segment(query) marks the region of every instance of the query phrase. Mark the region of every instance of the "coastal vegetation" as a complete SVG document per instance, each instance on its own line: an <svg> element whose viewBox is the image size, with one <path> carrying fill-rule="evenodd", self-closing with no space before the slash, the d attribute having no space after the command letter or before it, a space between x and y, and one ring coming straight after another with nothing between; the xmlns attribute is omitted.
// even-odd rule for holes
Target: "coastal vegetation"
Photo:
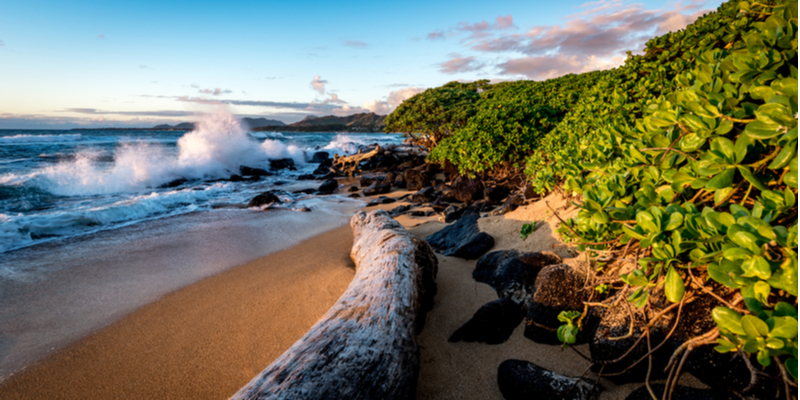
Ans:
<svg viewBox="0 0 800 400"><path fill-rule="evenodd" d="M718 304L707 311L717 326L688 341L675 352L666 386L673 385L689 353L699 345L716 345L717 352L753 355L763 367L775 365L787 391L797 382L797 297L798 293L797 228L797 1L729 1L682 30L650 39L642 55L629 54L623 66L611 70L569 75L543 81L449 83L409 98L386 118L386 132L404 132L412 142L430 149L429 162L453 165L461 174L485 179L524 173L533 190L542 195L555 191L570 199L580 210L577 217L565 220L558 231L565 241L576 245L594 263L598 297L622 296L641 311L651 307L654 297L663 296L678 309L699 296L711 296ZM564 324L557 334L564 344L573 343L591 306L558 317Z"/></svg>

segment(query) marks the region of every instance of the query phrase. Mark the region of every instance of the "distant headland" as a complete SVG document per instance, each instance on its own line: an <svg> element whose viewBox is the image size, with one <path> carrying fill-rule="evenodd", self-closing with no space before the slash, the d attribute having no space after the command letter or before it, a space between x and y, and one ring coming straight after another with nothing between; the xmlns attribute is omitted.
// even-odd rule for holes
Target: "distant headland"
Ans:
<svg viewBox="0 0 800 400"><path fill-rule="evenodd" d="M263 118L244 118L240 120L243 127L253 131L272 131L276 130L292 132L383 132L385 125L384 121L386 116L378 115L374 113L362 113L341 117L331 115L325 116L309 116L298 122L288 125L281 121ZM92 130L154 130L177 131L189 131L195 129L195 122L183 122L175 125L163 124L152 127L124 128L118 127L92 128ZM88 128L75 128L74 130L85 130Z"/></svg>

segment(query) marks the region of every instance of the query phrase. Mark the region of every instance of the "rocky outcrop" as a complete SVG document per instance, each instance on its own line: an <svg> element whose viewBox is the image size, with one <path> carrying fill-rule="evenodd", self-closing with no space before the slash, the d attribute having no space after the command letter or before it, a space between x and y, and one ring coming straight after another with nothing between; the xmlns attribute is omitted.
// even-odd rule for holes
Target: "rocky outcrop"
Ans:
<svg viewBox="0 0 800 400"><path fill-rule="evenodd" d="M280 199L275 194L273 191L268 191L258 195L251 200L247 205L247 207L259 207L276 203L280 203Z"/></svg>
<svg viewBox="0 0 800 400"><path fill-rule="evenodd" d="M485 283L493 287L500 298L509 298L520 304L527 306L527 302L530 297L539 272L547 265L561 263L561 258L553 252L521 253L515 250L505 250L488 253L479 259L473 272L473 279L479 282Z"/></svg>

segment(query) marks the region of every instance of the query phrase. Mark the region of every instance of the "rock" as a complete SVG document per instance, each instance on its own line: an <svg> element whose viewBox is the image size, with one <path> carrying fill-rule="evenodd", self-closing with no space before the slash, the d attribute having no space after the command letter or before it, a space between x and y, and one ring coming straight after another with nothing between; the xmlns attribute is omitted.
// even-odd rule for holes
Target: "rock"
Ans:
<svg viewBox="0 0 800 400"><path fill-rule="evenodd" d="M348 197L353 198L357 198L364 197L359 193L352 193L347 196Z"/></svg>
<svg viewBox="0 0 800 400"><path fill-rule="evenodd" d="M319 164L321 165L319 165L312 173L315 175L324 175L329 173L333 163L331 159L329 159Z"/></svg>
<svg viewBox="0 0 800 400"><path fill-rule="evenodd" d="M308 162L313 163L322 163L330 159L330 156L328 152L324 151L318 151L313 154L313 155L310 161Z"/></svg>
<svg viewBox="0 0 800 400"><path fill-rule="evenodd" d="M380 198L374 200L367 204L368 208L370 206L374 206L384 204L388 204L396 202L396 200L395 199L383 196L378 197Z"/></svg>
<svg viewBox="0 0 800 400"><path fill-rule="evenodd" d="M435 199L435 192L433 188L429 186L422 189L417 192L411 196L410 200L415 203L420 204L425 203L429 203Z"/></svg>
<svg viewBox="0 0 800 400"><path fill-rule="evenodd" d="M521 253L515 250L505 250L487 253L478 260L472 275L476 281L488 284L494 288L500 298L508 298L527 307L527 302L530 298L539 273L546 266L561 263L561 258L554 253L548 251L531 253Z"/></svg>
<svg viewBox="0 0 800 400"><path fill-rule="evenodd" d="M671 399L674 400L733 400L738 398L731 394L712 390L713 389L700 389L677 385L674 390ZM635 390L628 395L624 400L651 400L652 398L646 386L642 386ZM650 385L659 400L663 397L665 384L652 384Z"/></svg>
<svg viewBox="0 0 800 400"><path fill-rule="evenodd" d="M532 293L528 305L528 312L526 318L525 336L537 343L550 344L560 344L555 330L564 323L558 321L558 315L563 311L583 311L584 306L583 302L589 300L592 288L583 289L586 275L566 264L558 264L544 267L540 271L532 288ZM583 328L579 332L576 339L576 344L588 343L595 336L592 327L597 325L598 317L595 313L595 308L591 308L592 313L583 320Z"/></svg>
<svg viewBox="0 0 800 400"><path fill-rule="evenodd" d="M410 213L411 216L421 217L425 217L426 216L426 212L425 211L417 210Z"/></svg>
<svg viewBox="0 0 800 400"><path fill-rule="evenodd" d="M492 236L484 232L479 231L477 222L479 215L469 215L463 217L453 224L448 226L433 234L426 237L426 241L438 252L446 256L453 256L466 259L476 259L488 251L494 244L494 240Z"/></svg>
<svg viewBox="0 0 800 400"><path fill-rule="evenodd" d="M294 160L291 158L283 158L281 159L270 159L269 161L271 169L275 170L286 169L294 166Z"/></svg>
<svg viewBox="0 0 800 400"><path fill-rule="evenodd" d="M426 173L416 170L412 169L408 170L404 173L404 177L406 184L406 188L409 190L419 190L424 188L430 186L430 180Z"/></svg>
<svg viewBox="0 0 800 400"><path fill-rule="evenodd" d="M381 194L389 193L391 189L391 185L387 185L377 184L379 185L374 185L367 188L363 190L364 195L367 196L371 196Z"/></svg>
<svg viewBox="0 0 800 400"><path fill-rule="evenodd" d="M586 331L594 333L589 343L590 354L593 360L599 362L591 369L596 372L602 367L602 363L615 360L630 351L624 359L616 363L604 365L604 373L615 374L621 372L648 353L646 339L641 340L637 346L632 349L633 345L643 334L641 328L633 330L633 335L624 339L616 339L628 335L630 328L631 320L628 305L633 312L635 327L642 327L669 303L665 299L662 287L651 288L650 303L647 320L644 315L623 299L619 306L610 308L594 307L590 309L599 313L599 322ZM647 371L646 359L636 367L632 368L621 374L607 377L610 381L618 385L634 382L643 382ZM677 309L658 320L650 330L650 344L654 346L663 341L675 317ZM667 375L663 371L673 350L664 345L653 354L653 367L651 375L652 380L664 379ZM634 291L630 289L618 295L627 298Z"/></svg>
<svg viewBox="0 0 800 400"><path fill-rule="evenodd" d="M493 186L489 187L484 187L484 198L492 202L499 202L506 198L510 192L509 188L502 186Z"/></svg>
<svg viewBox="0 0 800 400"><path fill-rule="evenodd" d="M318 191L321 192L329 194L336 190L338 187L338 182L334 179L332 178L325 181L319 186Z"/></svg>
<svg viewBox="0 0 800 400"><path fill-rule="evenodd" d="M390 215L394 217L399 215L409 210L412 207L409 205L402 205L397 207L396 207L390 211Z"/></svg>
<svg viewBox="0 0 800 400"><path fill-rule="evenodd" d="M297 177L297 180L312 180L316 179L314 175L312 174L302 174Z"/></svg>
<svg viewBox="0 0 800 400"><path fill-rule="evenodd" d="M300 208L295 208L294 211L303 212L309 212L313 211L309 208L305 206L304 206Z"/></svg>
<svg viewBox="0 0 800 400"><path fill-rule="evenodd" d="M239 166L239 171L242 176L270 176L274 174L264 169L258 168L253 168L246 166Z"/></svg>
<svg viewBox="0 0 800 400"><path fill-rule="evenodd" d="M392 183L392 185L398 188L402 189L407 187L407 185L405 179L404 174L398 174Z"/></svg>
<svg viewBox="0 0 800 400"><path fill-rule="evenodd" d="M455 180L451 186L452 196L459 201L469 203L483 198L484 184L478 179L471 179L461 176Z"/></svg>
<svg viewBox="0 0 800 400"><path fill-rule="evenodd" d="M448 223L455 221L464 216L469 215L478 215L480 210L474 207L468 206L458 208L454 205L450 205L444 210L445 218L445 222Z"/></svg>
<svg viewBox="0 0 800 400"><path fill-rule="evenodd" d="M180 186L189 181L187 180L189 179L182 178L178 178L167 183L160 185L159 188L172 188Z"/></svg>
<svg viewBox="0 0 800 400"><path fill-rule="evenodd" d="M358 186L351 186L346 190L349 192L355 192L359 190L360 190Z"/></svg>
<svg viewBox="0 0 800 400"><path fill-rule="evenodd" d="M365 176L360 179L360 187L368 187L381 182L383 178L372 176Z"/></svg>
<svg viewBox="0 0 800 400"><path fill-rule="evenodd" d="M312 188L308 188L308 189L297 190L292 192L292 193L299 194L313 194L317 192L317 190Z"/></svg>
<svg viewBox="0 0 800 400"><path fill-rule="evenodd" d="M232 182L238 182L246 180L241 176L236 174L233 175L231 175L228 180Z"/></svg>
<svg viewBox="0 0 800 400"><path fill-rule="evenodd" d="M489 214L494 215L501 215L516 210L520 205L524 204L524 200L521 196L517 195L510 195L504 202L500 207L494 210Z"/></svg>
<svg viewBox="0 0 800 400"><path fill-rule="evenodd" d="M275 195L273 191L267 191L256 196L248 203L247 207L260 207L264 205L268 205L274 203L280 203L280 199Z"/></svg>
<svg viewBox="0 0 800 400"><path fill-rule="evenodd" d="M287 181L280 180L278 181L273 182L273 185L278 186L284 185L288 183Z"/></svg>
<svg viewBox="0 0 800 400"><path fill-rule="evenodd" d="M388 172L383 178L382 183L390 185L394 185L395 179L396 181L397 175L393 172Z"/></svg>
<svg viewBox="0 0 800 400"><path fill-rule="evenodd" d="M592 400L597 398L601 389L599 386L595 386L591 380L566 377L551 371L547 370L527 361L510 359L503 362L498 369L498 384L503 397L508 400L552 399L575 400Z"/></svg>
<svg viewBox="0 0 800 400"><path fill-rule="evenodd" d="M524 317L524 312L521 306L515 302L506 298L502 298L483 305L479 309L468 322L454 332L448 340L450 342L456 342L460 341L471 342L480 342L490 344L498 344L503 343L508 340L514 330L520 323Z"/></svg>

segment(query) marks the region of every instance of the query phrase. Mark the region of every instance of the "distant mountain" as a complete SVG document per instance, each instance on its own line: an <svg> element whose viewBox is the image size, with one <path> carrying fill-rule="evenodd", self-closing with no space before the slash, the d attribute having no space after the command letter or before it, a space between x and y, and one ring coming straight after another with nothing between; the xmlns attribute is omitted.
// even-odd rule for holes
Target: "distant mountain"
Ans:
<svg viewBox="0 0 800 400"><path fill-rule="evenodd" d="M378 115L373 113L363 113L340 117L331 115L318 117L313 116L309 116L298 122L288 125L280 127L280 131L321 132L333 132L337 131L348 132L382 132L385 125L385 116ZM253 128L254 131L273 130L268 127Z"/></svg>
<svg viewBox="0 0 800 400"><path fill-rule="evenodd" d="M283 122L278 120L272 120L264 118L250 118L246 117L241 119L242 124L244 128L251 129L268 126L283 126L287 125Z"/></svg>

